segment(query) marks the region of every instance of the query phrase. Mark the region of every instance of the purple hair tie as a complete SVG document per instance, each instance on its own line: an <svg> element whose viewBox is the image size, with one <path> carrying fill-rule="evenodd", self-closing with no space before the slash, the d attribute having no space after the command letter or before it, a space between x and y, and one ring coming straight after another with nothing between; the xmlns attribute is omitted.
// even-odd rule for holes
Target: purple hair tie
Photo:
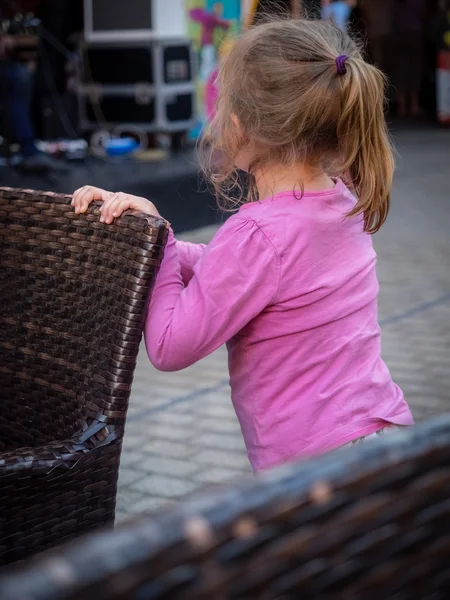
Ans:
<svg viewBox="0 0 450 600"><path fill-rule="evenodd" d="M347 57L349 56L344 54L339 56L336 59L336 64L337 72L339 75L343 75L347 73L346 62L349 57Z"/></svg>

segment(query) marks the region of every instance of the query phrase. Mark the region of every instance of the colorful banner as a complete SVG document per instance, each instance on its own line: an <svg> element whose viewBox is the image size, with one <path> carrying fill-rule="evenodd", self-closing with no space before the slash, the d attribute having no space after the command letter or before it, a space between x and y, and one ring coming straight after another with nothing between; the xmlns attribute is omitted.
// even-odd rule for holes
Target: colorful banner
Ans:
<svg viewBox="0 0 450 600"><path fill-rule="evenodd" d="M216 80L221 48L226 39L237 34L240 28L241 0L186 0L188 35L193 41L194 50L196 57L197 89L197 106L198 122L192 133L192 137L197 137L213 111L217 93Z"/></svg>

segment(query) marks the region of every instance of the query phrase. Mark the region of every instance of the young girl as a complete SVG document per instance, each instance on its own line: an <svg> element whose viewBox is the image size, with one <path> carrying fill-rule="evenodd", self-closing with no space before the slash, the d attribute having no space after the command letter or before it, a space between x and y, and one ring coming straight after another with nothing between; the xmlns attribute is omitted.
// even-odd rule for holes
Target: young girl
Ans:
<svg viewBox="0 0 450 600"><path fill-rule="evenodd" d="M147 350L152 363L160 370L173 371L188 367L227 342L232 396L252 465L257 471L299 458L326 452L394 426L410 426L413 422L411 413L380 355L380 331L377 321L378 284L375 269L376 258L370 234L376 232L387 218L393 169L393 159L383 111L384 79L380 71L365 62L355 44L344 33L328 23L298 20L266 23L247 31L237 40L221 67L217 112L212 125L211 156L222 158L219 164L212 162L211 180L221 198L241 205L207 247L178 242L171 232L154 290L145 329ZM109 224L127 208L158 215L156 207L143 198L86 187L76 192L73 201L77 213L84 212L92 200L102 200L101 221ZM238 168L250 173L250 186L237 195ZM337 175L342 175L351 187L352 193Z"/></svg>

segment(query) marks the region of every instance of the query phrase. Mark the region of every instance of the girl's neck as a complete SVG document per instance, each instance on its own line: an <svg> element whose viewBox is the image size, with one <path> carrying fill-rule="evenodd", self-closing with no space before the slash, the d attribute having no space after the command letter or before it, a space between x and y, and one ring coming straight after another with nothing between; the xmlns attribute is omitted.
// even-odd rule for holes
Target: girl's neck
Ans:
<svg viewBox="0 0 450 600"><path fill-rule="evenodd" d="M290 191L318 192L328 190L334 188L335 184L333 180L321 170L316 168L307 167L301 164L297 164L292 166L288 167L278 165L262 169L258 169L254 174L258 191L258 195L260 199L268 198L281 192Z"/></svg>

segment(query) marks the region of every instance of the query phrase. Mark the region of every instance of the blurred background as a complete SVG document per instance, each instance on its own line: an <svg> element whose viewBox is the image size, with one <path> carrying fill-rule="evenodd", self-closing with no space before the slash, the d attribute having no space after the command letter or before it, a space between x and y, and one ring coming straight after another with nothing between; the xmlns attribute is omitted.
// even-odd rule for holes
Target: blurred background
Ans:
<svg viewBox="0 0 450 600"><path fill-rule="evenodd" d="M217 67L233 36L265 14L290 14L329 19L363 39L368 57L389 76L389 116L393 130L433 130L450 124L450 0L220 0L0 0L2 31L0 46L0 169L2 185L67 192L87 183L151 197L178 232L194 229L221 221L212 198L199 182L193 145L214 107Z"/></svg>

